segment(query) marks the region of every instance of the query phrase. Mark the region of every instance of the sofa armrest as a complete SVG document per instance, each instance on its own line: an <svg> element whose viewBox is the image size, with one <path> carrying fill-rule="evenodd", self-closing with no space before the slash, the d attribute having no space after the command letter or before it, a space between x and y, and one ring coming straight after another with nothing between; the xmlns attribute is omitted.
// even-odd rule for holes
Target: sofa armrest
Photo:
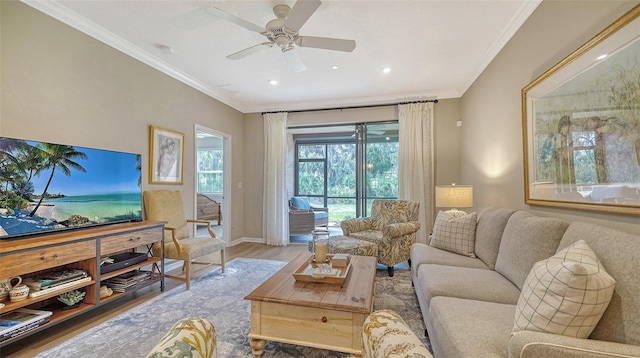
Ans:
<svg viewBox="0 0 640 358"><path fill-rule="evenodd" d="M146 358L158 358L172 356L192 357L195 358L216 357L217 353L217 345L215 328L212 323L203 318L187 318L179 321L171 328L148 354Z"/></svg>
<svg viewBox="0 0 640 358"><path fill-rule="evenodd" d="M381 358L404 357L427 358L433 357L429 351L401 317L393 311L387 310L380 310L372 313L368 316L363 325L362 340L363 348L362 353L364 358Z"/></svg>
<svg viewBox="0 0 640 358"><path fill-rule="evenodd" d="M573 357L595 358L612 357L640 357L640 346L612 342L578 338L546 333L529 331L521 331L512 336L509 346L509 358L530 358L539 357L552 358L556 357L560 358Z"/></svg>
<svg viewBox="0 0 640 358"><path fill-rule="evenodd" d="M370 218L366 217L356 218L352 219L344 220L340 223L341 228L343 232L343 235L348 236L353 232L358 232L368 230L371 228L371 223Z"/></svg>
<svg viewBox="0 0 640 358"><path fill-rule="evenodd" d="M386 226L382 229L384 237L398 237L411 234L417 232L420 227L420 223L417 221L410 221L410 222L390 224Z"/></svg>

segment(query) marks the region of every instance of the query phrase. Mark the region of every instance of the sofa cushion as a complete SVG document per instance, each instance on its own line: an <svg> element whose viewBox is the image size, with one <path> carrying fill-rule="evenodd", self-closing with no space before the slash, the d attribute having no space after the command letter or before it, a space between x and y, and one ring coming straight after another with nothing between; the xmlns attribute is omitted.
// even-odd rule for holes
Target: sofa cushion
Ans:
<svg viewBox="0 0 640 358"><path fill-rule="evenodd" d="M509 219L505 228L501 241L495 269L521 289L525 280L534 264L555 254L562 236L566 230L568 223L554 218L539 217L524 211L516 211Z"/></svg>
<svg viewBox="0 0 640 358"><path fill-rule="evenodd" d="M374 230L365 230L363 231L350 233L349 237L355 238L361 240L367 241L379 245L383 238L383 234L382 231Z"/></svg>
<svg viewBox="0 0 640 358"><path fill-rule="evenodd" d="M291 205L298 209L305 210L310 209L310 203L308 199L309 198L299 197L295 197L295 196L291 198Z"/></svg>
<svg viewBox="0 0 640 358"><path fill-rule="evenodd" d="M465 357L500 358L508 357L508 347L511 336L510 332L513 325L513 318L515 311L515 305L439 296L432 299L429 309L430 325L428 331L433 351L435 357Z"/></svg>
<svg viewBox="0 0 640 358"><path fill-rule="evenodd" d="M415 275L419 267L424 264L433 264L455 266L484 269L488 269L488 266L478 258L472 258L436 248L425 244L416 243L411 246L411 268Z"/></svg>
<svg viewBox="0 0 640 358"><path fill-rule="evenodd" d="M615 281L605 270L595 254L584 240L580 240L547 259L536 263L527 278L517 305L513 333L528 330L558 334L580 338L587 338L596 326L609 303L614 291Z"/></svg>
<svg viewBox="0 0 640 358"><path fill-rule="evenodd" d="M326 211L314 211L314 218L317 219L327 219L328 217L328 212Z"/></svg>
<svg viewBox="0 0 640 358"><path fill-rule="evenodd" d="M495 269L501 239L508 220L516 210L512 209L502 208L487 207L478 214L478 221L476 226L475 239L475 255L480 259L491 269Z"/></svg>
<svg viewBox="0 0 640 358"><path fill-rule="evenodd" d="M471 257L475 257L474 251L475 243L475 233L477 218L476 212L468 214L461 211L440 211L436 218L433 230L433 234L430 241L430 245L437 248L463 255Z"/></svg>
<svg viewBox="0 0 640 358"><path fill-rule="evenodd" d="M425 297L425 303L429 304L430 300L438 296L444 296L501 303L516 304L520 295L520 291L515 285L498 273L492 270L439 265L421 265L418 271L418 276L421 284L415 286L421 288L422 292L417 292Z"/></svg>
<svg viewBox="0 0 640 358"><path fill-rule="evenodd" d="M640 235L634 234L583 222L573 222L566 231L559 246L562 249L582 239L591 247L606 270L616 281L613 298L597 326L589 338L593 339L631 344L640 346L640 300L638 296L640 289L640 281L637 276L640 271Z"/></svg>

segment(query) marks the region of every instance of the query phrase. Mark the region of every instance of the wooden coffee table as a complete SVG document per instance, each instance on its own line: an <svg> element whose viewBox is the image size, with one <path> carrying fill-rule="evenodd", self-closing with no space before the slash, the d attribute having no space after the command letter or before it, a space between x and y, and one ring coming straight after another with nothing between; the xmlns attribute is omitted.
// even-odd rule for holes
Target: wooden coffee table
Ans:
<svg viewBox="0 0 640 358"><path fill-rule="evenodd" d="M344 283L338 284L296 281L292 274L311 257L311 253L302 253L244 298L251 301L251 319L250 344L255 357L261 357L266 341L275 341L361 355L362 325L367 316L372 312L377 261L375 257L351 256L351 268Z"/></svg>

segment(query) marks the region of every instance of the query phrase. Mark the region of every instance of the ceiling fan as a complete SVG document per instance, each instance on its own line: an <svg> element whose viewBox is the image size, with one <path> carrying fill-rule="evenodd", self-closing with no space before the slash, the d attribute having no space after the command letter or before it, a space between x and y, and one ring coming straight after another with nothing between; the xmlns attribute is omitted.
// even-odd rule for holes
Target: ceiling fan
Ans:
<svg viewBox="0 0 640 358"><path fill-rule="evenodd" d="M269 41L255 45L227 56L227 58L234 60L243 58L254 53L276 46L280 48L293 71L300 72L305 70L304 64L296 51L296 47L306 47L348 52L354 51L356 44L354 40L320 37L300 36L298 32L320 5L321 0L298 0L292 8L283 4L276 5L273 9L276 18L268 22L264 28L229 13L216 7L207 8L207 12L212 15L261 34L266 37Z"/></svg>

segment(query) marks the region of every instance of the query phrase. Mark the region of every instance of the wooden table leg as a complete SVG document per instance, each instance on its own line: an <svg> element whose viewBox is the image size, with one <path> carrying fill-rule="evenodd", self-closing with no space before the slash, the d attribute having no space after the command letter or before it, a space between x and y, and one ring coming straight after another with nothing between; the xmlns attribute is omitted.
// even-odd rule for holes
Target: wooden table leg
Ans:
<svg viewBox="0 0 640 358"><path fill-rule="evenodd" d="M255 358L260 358L264 352L264 347L266 343L266 340L260 339L251 338L250 341L250 345L252 349L253 354Z"/></svg>

